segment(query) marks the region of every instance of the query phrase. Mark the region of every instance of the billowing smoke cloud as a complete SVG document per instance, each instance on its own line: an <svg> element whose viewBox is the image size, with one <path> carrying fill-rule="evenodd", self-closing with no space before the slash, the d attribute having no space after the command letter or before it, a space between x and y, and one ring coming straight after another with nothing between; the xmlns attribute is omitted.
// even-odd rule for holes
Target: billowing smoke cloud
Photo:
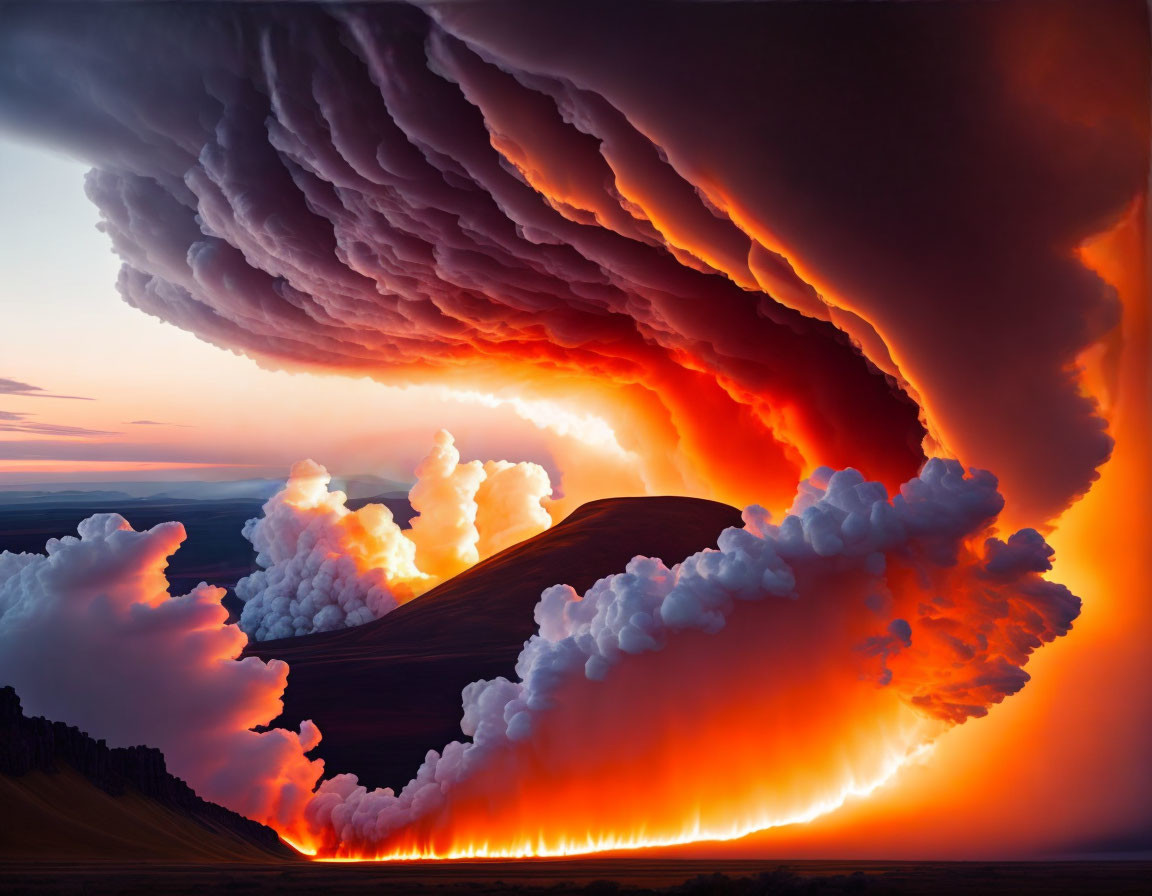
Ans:
<svg viewBox="0 0 1152 896"><path fill-rule="evenodd" d="M204 797L290 834L298 827L301 814L324 765L304 755L319 742L319 731L308 721L296 733L282 729L255 731L279 715L288 668L282 661L237 660L247 640L236 627L224 624L228 614L220 602L224 590L203 584L182 596L169 596L164 572L168 558L186 537L181 523L163 523L146 532L135 532L119 514L99 514L79 524L79 536L48 540L46 555L0 553L0 681L16 688L28 712L71 723L115 746L151 745L164 751L170 769Z"/></svg>
<svg viewBox="0 0 1152 896"><path fill-rule="evenodd" d="M248 521L243 532L255 548L260 569L237 583L236 594L245 603L239 625L254 640L283 638L358 625L378 618L475 563L549 527L553 521L542 504L552 496L548 473L536 463L499 461L462 463L450 433L440 430L429 455L418 466L409 499L417 513L408 531L402 531L385 505L370 503L353 512L347 508L345 493L329 491L330 476L324 467L310 460L295 465L285 486L264 505L264 516Z"/></svg>
<svg viewBox="0 0 1152 896"><path fill-rule="evenodd" d="M479 460L460 465L460 456L451 443L440 434L431 452L416 469L417 481L410 494L410 500L418 515L412 522L411 538L416 547L421 566L442 578L452 576L478 561L477 492L485 476L484 466Z"/></svg>
<svg viewBox="0 0 1152 896"><path fill-rule="evenodd" d="M882 484L866 481L858 472L821 470L802 485L790 513L776 525L760 506L745 510L745 528L724 531L717 550L702 551L670 569L657 559L636 557L624 572L601 580L582 596L563 584L546 590L534 612L540 631L528 641L517 663L518 680L479 681L465 689L462 732L472 739L431 753L407 788L367 791L349 774L324 781L307 812L316 844L325 853L394 855L545 854L615 845L611 831L652 843L727 836L798 818L876 783L945 727L982 715L1029 680L1023 668L1032 650L1069 631L1081 604L1065 587L1042 579L1052 553L1038 532L1023 529L1004 542L988 533L1003 504L992 475L934 459L890 501Z"/></svg>
<svg viewBox="0 0 1152 896"><path fill-rule="evenodd" d="M551 489L547 472L537 464L502 461L489 461L483 465L485 477L481 482L476 495L477 513L476 524L478 532L477 551L479 559L487 558L550 527L552 521L540 498L550 495Z"/></svg>
<svg viewBox="0 0 1152 896"><path fill-rule="evenodd" d="M295 464L285 488L266 501L263 517L247 521L243 533L257 550L256 562L263 568L237 582L236 594L245 603L239 625L254 640L267 640L358 625L378 618L432 585L432 578L420 572L415 563L415 546L404 536L386 506L374 503L352 512L345 505L345 493L328 491L330 477L325 468L309 460Z"/></svg>

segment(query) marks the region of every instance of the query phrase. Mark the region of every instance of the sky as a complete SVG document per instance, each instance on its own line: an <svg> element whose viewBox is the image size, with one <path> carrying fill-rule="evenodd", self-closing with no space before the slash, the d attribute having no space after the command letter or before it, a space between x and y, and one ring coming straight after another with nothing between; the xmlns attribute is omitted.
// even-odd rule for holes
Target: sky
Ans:
<svg viewBox="0 0 1152 896"><path fill-rule="evenodd" d="M0 393L0 487L120 480L234 479L285 476L291 463L310 455L341 475L369 474L406 482L437 428L450 425L464 452L550 462L550 455L539 430L509 410L446 400L438 389L390 387L368 379L263 369L253 360L206 343L190 333L126 305L114 287L120 265L106 236L98 231L99 212L84 194L85 164L39 146L0 138L0 233L1 306L6 319L0 342L0 377L36 387L31 394Z"/></svg>

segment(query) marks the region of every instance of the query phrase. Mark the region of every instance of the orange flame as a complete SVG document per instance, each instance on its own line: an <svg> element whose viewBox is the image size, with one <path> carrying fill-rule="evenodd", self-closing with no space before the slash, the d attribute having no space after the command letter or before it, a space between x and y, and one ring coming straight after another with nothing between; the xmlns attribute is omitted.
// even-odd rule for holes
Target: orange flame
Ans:
<svg viewBox="0 0 1152 896"><path fill-rule="evenodd" d="M906 753L889 756L880 770L868 780L842 782L838 791L790 815L773 817L769 815L735 820L726 825L708 826L702 823L700 811L686 813L688 819L676 833L664 834L631 831L624 833L590 830L584 838L562 838L553 841L543 836L498 844L489 839L479 839L456 845L442 852L434 850L402 849L377 855L319 856L317 847L293 842L280 835L293 848L319 862L354 863L369 861L440 861L486 859L515 859L568 857L666 847L699 843L722 843L740 839L759 831L808 823L840 808L850 801L867 798L886 785L907 765L926 760L934 748L932 742L913 746Z"/></svg>

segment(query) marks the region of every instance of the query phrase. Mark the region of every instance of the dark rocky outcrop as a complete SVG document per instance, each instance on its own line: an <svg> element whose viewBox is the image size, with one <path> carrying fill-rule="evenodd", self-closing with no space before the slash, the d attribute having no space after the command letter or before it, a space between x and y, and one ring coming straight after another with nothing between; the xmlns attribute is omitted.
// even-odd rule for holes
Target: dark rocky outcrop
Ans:
<svg viewBox="0 0 1152 896"><path fill-rule="evenodd" d="M64 775L68 781L83 779L110 797L144 799L204 828L205 840L235 840L241 852L262 853L266 860L289 858L297 855L269 828L200 798L185 782L169 773L162 752L150 747L109 748L104 740L96 740L75 727L38 717L26 718L14 688L3 686L0 690L0 776L43 780L37 773ZM0 827L18 826L16 790L4 790L7 798L0 802ZM66 817L70 806L61 805L59 810ZM181 849L174 849L174 857L183 856ZM78 805L86 802L78 793Z"/></svg>

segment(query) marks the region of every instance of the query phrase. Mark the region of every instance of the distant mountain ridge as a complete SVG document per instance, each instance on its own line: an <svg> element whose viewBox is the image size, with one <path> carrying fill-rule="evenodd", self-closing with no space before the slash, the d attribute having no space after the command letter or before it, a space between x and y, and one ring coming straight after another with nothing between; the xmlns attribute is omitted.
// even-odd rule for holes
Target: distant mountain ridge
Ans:
<svg viewBox="0 0 1152 896"><path fill-rule="evenodd" d="M285 481L283 477L214 481L127 481L52 483L28 483L0 485L0 508L11 506L35 506L49 504L84 507L111 502L150 501L253 501L262 503L283 487ZM344 491L352 501L380 497L405 499L412 483L363 474L346 477L334 477L332 488Z"/></svg>
<svg viewBox="0 0 1152 896"><path fill-rule="evenodd" d="M84 492L86 499L51 500L4 504L0 499L0 551L43 553L48 538L76 535L77 523L97 512L120 512L136 530L147 529L159 523L174 520L183 523L187 531L187 540L169 561L168 574L171 594L184 594L202 581L230 589L223 601L233 622L238 617L242 604L232 591L237 581L255 570L255 550L240 532L247 520L261 515L263 500L252 498L201 500L162 497L94 499L94 492ZM351 510L372 502L385 503L400 526L407 526L414 513L406 495L378 494L347 500Z"/></svg>

